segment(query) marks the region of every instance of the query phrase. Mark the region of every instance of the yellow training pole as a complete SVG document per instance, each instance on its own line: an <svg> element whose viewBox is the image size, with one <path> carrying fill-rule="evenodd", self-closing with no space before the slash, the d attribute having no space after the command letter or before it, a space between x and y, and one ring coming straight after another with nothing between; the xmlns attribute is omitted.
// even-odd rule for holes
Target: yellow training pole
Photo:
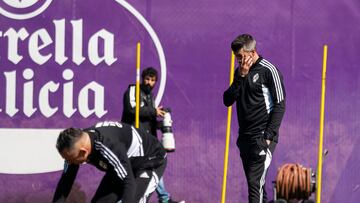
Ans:
<svg viewBox="0 0 360 203"><path fill-rule="evenodd" d="M321 201L321 189L322 181L321 183L322 177L322 166L323 160L322 162L323 154L323 141L324 121L324 116L325 100L326 80L326 76L327 56L327 45L324 46L323 55L323 60L322 81L322 87L321 98L320 119L320 123L319 144L317 173L317 180L316 199L316 203L320 203Z"/></svg>
<svg viewBox="0 0 360 203"><path fill-rule="evenodd" d="M230 138L231 124L232 106L228 107L227 127L226 132L226 143L225 147L224 164L224 170L223 177L222 192L221 203L225 203L226 197L226 188L227 176L228 160L229 148ZM230 79L230 85L231 85L233 81L234 71L234 63L235 57L233 53L232 52L231 56Z"/></svg>
<svg viewBox="0 0 360 203"><path fill-rule="evenodd" d="M138 128L139 128L139 120L140 102L140 51L141 49L140 42L137 43L136 67L136 100L135 117L135 127Z"/></svg>

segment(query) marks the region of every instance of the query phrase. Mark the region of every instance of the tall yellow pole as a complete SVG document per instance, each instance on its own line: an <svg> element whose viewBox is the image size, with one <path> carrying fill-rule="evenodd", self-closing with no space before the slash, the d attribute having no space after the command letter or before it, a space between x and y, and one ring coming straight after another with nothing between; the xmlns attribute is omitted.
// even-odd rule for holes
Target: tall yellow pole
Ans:
<svg viewBox="0 0 360 203"><path fill-rule="evenodd" d="M140 42L137 43L136 66L136 100L135 117L135 127L138 128L139 128L139 120L140 102L140 51L141 49Z"/></svg>
<svg viewBox="0 0 360 203"><path fill-rule="evenodd" d="M324 119L325 99L326 81L326 77L327 57L327 45L324 45L323 54L323 59L322 80L322 87L321 98L320 119L319 142L318 155L317 178L316 201L316 203L320 203L321 201L321 195L322 177L323 149L323 139L324 123Z"/></svg>
<svg viewBox="0 0 360 203"><path fill-rule="evenodd" d="M224 159L224 168L223 179L222 190L221 203L225 203L226 199L226 188L227 176L228 162L229 146L230 140L231 122L232 110L232 106L228 107L227 125L226 134L225 152ZM234 65L235 57L233 53L231 55L230 75L230 85L231 85L233 81L234 71Z"/></svg>

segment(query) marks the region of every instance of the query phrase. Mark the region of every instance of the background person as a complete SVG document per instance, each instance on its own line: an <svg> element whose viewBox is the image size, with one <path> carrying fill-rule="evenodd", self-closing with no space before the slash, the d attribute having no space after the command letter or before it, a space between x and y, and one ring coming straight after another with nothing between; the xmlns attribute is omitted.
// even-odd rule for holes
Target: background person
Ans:
<svg viewBox="0 0 360 203"><path fill-rule="evenodd" d="M158 78L158 74L156 70L152 67L146 67L142 72L142 81L140 87L140 105L139 120L140 128L142 128L147 132L151 133L155 137L157 137L157 117L164 117L165 113L162 106L155 107L154 98L152 92L153 89L156 84ZM123 107L122 122L127 123L133 125L135 124L135 110L136 106L135 93L135 85L129 85L129 86L123 97ZM158 197L159 203L177 203L177 201L172 200L170 196L169 192L166 191L164 182L162 177L158 187L156 190ZM180 201L179 203L184 203L184 201Z"/></svg>

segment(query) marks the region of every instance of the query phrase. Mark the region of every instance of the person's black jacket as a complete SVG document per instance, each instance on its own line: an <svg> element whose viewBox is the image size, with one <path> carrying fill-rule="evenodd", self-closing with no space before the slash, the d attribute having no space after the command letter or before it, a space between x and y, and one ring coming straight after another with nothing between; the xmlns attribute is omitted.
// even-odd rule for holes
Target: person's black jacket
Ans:
<svg viewBox="0 0 360 203"><path fill-rule="evenodd" d="M150 90L145 91L142 85L140 91L140 105L139 120L140 128L142 128L148 132L156 137L157 135L156 128L157 130L156 110L153 96ZM135 125L135 112L136 104L135 97L136 99L135 89L135 85L130 85L124 94L123 99L123 110L121 122L127 123L131 125Z"/></svg>
<svg viewBox="0 0 360 203"><path fill-rule="evenodd" d="M261 57L250 68L248 75L244 77L240 77L238 68L236 69L233 82L229 88L223 93L223 101L226 106L231 106L236 101L237 112L239 127L239 139L255 139L263 135L265 139L272 140L276 142L278 141L278 132L285 110L285 90L282 75L276 67L266 60Z"/></svg>

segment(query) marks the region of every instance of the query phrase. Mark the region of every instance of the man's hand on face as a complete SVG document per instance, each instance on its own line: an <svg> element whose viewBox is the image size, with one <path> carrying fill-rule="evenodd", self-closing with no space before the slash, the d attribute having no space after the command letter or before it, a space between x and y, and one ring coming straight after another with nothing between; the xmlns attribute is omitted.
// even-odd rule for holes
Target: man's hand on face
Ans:
<svg viewBox="0 0 360 203"><path fill-rule="evenodd" d="M159 117L164 117L164 116L166 112L164 111L162 106L160 106L156 108L156 115Z"/></svg>
<svg viewBox="0 0 360 203"><path fill-rule="evenodd" d="M251 56L245 56L247 57L243 57L241 61L239 74L240 74L241 77L245 77L248 73L250 68L253 64L253 61Z"/></svg>

